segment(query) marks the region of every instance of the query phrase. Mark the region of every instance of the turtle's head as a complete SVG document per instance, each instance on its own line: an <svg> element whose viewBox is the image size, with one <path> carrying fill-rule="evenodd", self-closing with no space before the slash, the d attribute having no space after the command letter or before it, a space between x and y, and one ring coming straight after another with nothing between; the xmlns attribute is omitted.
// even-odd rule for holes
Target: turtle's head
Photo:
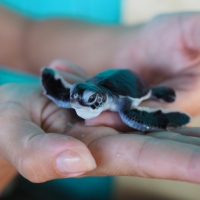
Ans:
<svg viewBox="0 0 200 200"><path fill-rule="evenodd" d="M72 107L73 108L74 108L79 116L86 119L85 114L86 114L89 116L86 118L92 118L97 116L103 111L105 102L107 98L105 92L101 89L95 85L90 83L77 83L71 88L70 95L70 103ZM83 113L84 111L85 113L84 115ZM82 112L81 113L81 114L78 113Z"/></svg>

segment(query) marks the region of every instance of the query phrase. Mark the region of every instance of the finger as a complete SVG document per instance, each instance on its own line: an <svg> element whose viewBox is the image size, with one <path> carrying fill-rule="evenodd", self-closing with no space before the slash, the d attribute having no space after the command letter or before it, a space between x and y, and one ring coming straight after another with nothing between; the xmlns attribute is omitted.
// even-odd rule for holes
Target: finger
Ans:
<svg viewBox="0 0 200 200"><path fill-rule="evenodd" d="M78 123L77 123L69 129L68 128L67 135L70 136L74 137L77 139L83 142L84 142L84 144L88 145L97 139L107 136L120 134L119 133L119 132L112 128L103 126L88 126L81 122L80 122Z"/></svg>
<svg viewBox="0 0 200 200"><path fill-rule="evenodd" d="M175 131L176 132L183 135L188 136L195 137L199 138L200 136L200 128L198 127L179 127L181 128L176 128Z"/></svg>
<svg viewBox="0 0 200 200"><path fill-rule="evenodd" d="M83 69L76 65L69 62L69 61L61 59L57 59L53 61L52 61L49 66L49 67L54 69L60 71L68 73L73 74L80 77L84 79L88 79L89 77L88 75Z"/></svg>
<svg viewBox="0 0 200 200"><path fill-rule="evenodd" d="M64 72L58 71L57 69L56 73L60 75L59 76L63 77L66 81L72 84L73 84L77 82L85 82L86 79L83 78L79 76L72 74Z"/></svg>
<svg viewBox="0 0 200 200"><path fill-rule="evenodd" d="M118 113L106 111L106 112L101 113L99 116L94 118L85 120L85 125L92 126L97 126L102 125L106 126L111 127L119 131L126 132L132 130L134 130L133 129L125 124L121 119Z"/></svg>
<svg viewBox="0 0 200 200"><path fill-rule="evenodd" d="M199 168L200 158L200 147L188 144L173 141L156 139L148 136L144 136L132 134L118 134L120 135L109 136L101 138L93 142L88 146L97 163L98 167L94 170L85 174L90 175L115 175L136 176L145 177L177 180L194 182L196 183L200 183L200 172Z"/></svg>
<svg viewBox="0 0 200 200"><path fill-rule="evenodd" d="M72 124L76 123L77 122L84 121L80 118L79 118L74 110L75 109L67 109L59 108L52 102L48 101L48 102L45 106L45 108L41 114L41 119L42 123L41 125L42 129L46 132L50 132L59 133L65 134L67 130L71 128Z"/></svg>
<svg viewBox="0 0 200 200"><path fill-rule="evenodd" d="M1 156L11 163L24 177L33 182L42 182L53 179L57 178L72 177L77 176L95 168L96 166L95 162L90 152L84 143L72 137L67 136L62 134L54 133L49 133L47 134L35 124L29 121L25 118L20 116L13 116L13 113L18 113L21 111L17 107L11 109L13 110L1 113L0 119L1 123L0 130L0 137L3 138L0 142L0 152Z"/></svg>
<svg viewBox="0 0 200 200"><path fill-rule="evenodd" d="M74 110L70 110L70 111L66 109L65 110L60 108L58 109L50 115L45 118L47 111L45 112L44 113L42 117L44 120L43 124L42 125L43 130L46 132L62 133L62 134L66 133L67 130L75 123L79 121L83 121L78 117L77 118L76 112L75 114Z"/></svg>
<svg viewBox="0 0 200 200"><path fill-rule="evenodd" d="M200 179L199 165L200 159L200 147L168 140L162 140L145 135L145 136L135 134L135 132L131 132L134 134L120 134L114 129L106 127L90 127L79 124L72 128L69 132L72 135L81 140L89 147L97 163L98 167L94 170L83 175L99 175L117 175L149 177L176 180L189 181L199 183Z"/></svg>
<svg viewBox="0 0 200 200"><path fill-rule="evenodd" d="M187 136L174 132L168 131L165 131L161 132L157 132L149 133L148 135L153 137L156 138L161 139L165 139L169 140L176 141L183 143L191 144L195 145L200 146L200 138Z"/></svg>
<svg viewBox="0 0 200 200"><path fill-rule="evenodd" d="M185 38L186 45L192 49L190 50L196 49L194 50L199 50L200 48L200 41L198 35L199 37L199 24L198 22L200 18L200 13L198 12L190 12L186 14L184 13L182 17L183 18L182 23L182 28ZM191 36L192 34L192 37L188 37Z"/></svg>
<svg viewBox="0 0 200 200"><path fill-rule="evenodd" d="M200 86L200 81L199 77L200 71L199 73L200 68L198 67L191 67L190 69L186 70L181 73L181 72L175 76L161 83L163 85L174 89L176 93L176 99L173 103L164 105L162 104L163 106L167 106L168 108L183 111L190 114L191 116L195 116L199 114L200 107L198 101L199 103L200 95L198 89ZM190 100L188 102L188 98L189 96Z"/></svg>

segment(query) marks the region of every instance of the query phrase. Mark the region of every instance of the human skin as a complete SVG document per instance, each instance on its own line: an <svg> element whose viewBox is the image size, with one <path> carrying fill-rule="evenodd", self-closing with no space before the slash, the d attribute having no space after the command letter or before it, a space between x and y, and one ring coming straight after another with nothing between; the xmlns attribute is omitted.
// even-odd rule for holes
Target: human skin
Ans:
<svg viewBox="0 0 200 200"><path fill-rule="evenodd" d="M139 29L130 42L123 47L116 55L114 61L114 67L119 68L123 67L132 70L142 76L146 81L152 85L163 85L174 89L176 93L176 98L175 102L168 104L156 101L147 101L141 104L141 106L158 107L184 111L193 117L200 114L200 94L199 90L200 86L200 39L199 41L200 26L199 22L200 18L200 13L178 13L180 14L164 15L158 16ZM110 114L105 113L96 118L86 121L86 123L92 125L97 125L99 124L121 129L127 128L120 119L118 115L112 113Z"/></svg>
<svg viewBox="0 0 200 200"><path fill-rule="evenodd" d="M159 106L182 110L193 116L200 114L200 106L198 102L200 101L200 94L199 90L200 86L200 41L199 37L200 31L200 26L199 22L200 18L200 13L179 13L175 14L158 16L149 22L141 28L132 40L120 50L115 59L115 67L119 68L121 66L133 70L139 74L151 84L156 85L163 85L174 88L177 96L176 101L172 104L165 104L163 103L159 105L154 102L148 102L148 105L155 107Z"/></svg>
<svg viewBox="0 0 200 200"><path fill-rule="evenodd" d="M60 58L68 60L80 66L85 70L88 75L92 76L96 73L108 68L128 68L139 74L151 84L164 85L174 88L177 95L176 102L172 104L158 104L154 102L148 102L148 106L155 107L161 106L185 111L193 116L200 114L200 93L197 91L200 85L199 70L200 70L199 63L200 58L199 53L200 46L199 35L200 27L199 23L200 17L200 13L179 13L175 14L158 16L145 24L128 27L121 26L97 25L84 22L64 19L53 19L41 21L34 21L0 7L0 24L1 28L0 37L0 43L5 47L0 49L0 63L4 65L38 74L42 66L47 66L52 60Z"/></svg>
<svg viewBox="0 0 200 200"><path fill-rule="evenodd" d="M5 139L0 141L0 155L13 164L22 175L33 182L42 182L52 179L64 177L95 175L122 175L148 177L187 181L200 183L199 166L200 159L199 138L200 128L189 129L191 128L178 129L171 132L155 132L147 135L128 129L123 124L115 113L104 113L98 118L83 122L79 119L72 121L74 117L73 112L57 107L41 94L41 88L36 84L27 85L19 84L1 86L0 90L1 102L0 120L5 123L0 124L1 129L0 136ZM0 51L0 62L11 67L28 71L38 73L41 66L46 65L55 58L65 58L80 65L90 75L109 67L117 68L122 67L127 67L143 76L151 84L165 84L176 89L177 93L177 101L168 107L182 110L194 115L200 112L197 102L199 102L199 93L197 93L199 83L198 50L198 37L191 37L198 33L199 14L180 14L160 17L143 26L126 28L118 27L99 26L65 20L54 20L35 22L1 8L0 19L8 20L2 26L9 23L13 24L2 30L0 38L6 48ZM57 156L66 151L72 159L65 159L66 165L60 172L55 164ZM85 160L69 154L69 150L76 150L80 153L85 151ZM165 106L167 104L147 102L148 106ZM66 72L76 74L73 70L68 68ZM74 126L67 126L67 121L72 122ZM78 164L79 168L74 167L80 161L83 165ZM190 95L190 101L184 101ZM67 173L62 170L72 170ZM118 134L126 131L126 134ZM186 26L185 31L181 28ZM155 71L160 73L155 75ZM79 74L76 80L80 78Z"/></svg>
<svg viewBox="0 0 200 200"><path fill-rule="evenodd" d="M144 133L132 130L125 133L110 127L98 125L99 126L87 126L84 121L76 116L73 110L60 108L48 99L42 94L42 90L38 83L16 84L3 85L0 89L1 100L0 101L0 137L3 138L0 142L0 154L3 158L11 163L24 177L33 182L40 183L51 179L72 177L89 176L103 176L107 175L128 176L133 176L168 179L200 183L199 162L200 164L200 128L182 128L171 131L153 132L145 135Z"/></svg>
<svg viewBox="0 0 200 200"><path fill-rule="evenodd" d="M0 42L4 48L0 50L0 63L4 65L38 74L39 74L41 67L49 64L52 60L60 58L68 60L71 62L81 66L86 72L92 75L104 69L109 68L112 64L115 53L122 45L128 41L128 34L132 35L132 31L128 27L124 27L111 25L98 25L76 20L60 19L53 19L37 21L27 18L2 7L0 7L0 25L1 29L0 36Z"/></svg>

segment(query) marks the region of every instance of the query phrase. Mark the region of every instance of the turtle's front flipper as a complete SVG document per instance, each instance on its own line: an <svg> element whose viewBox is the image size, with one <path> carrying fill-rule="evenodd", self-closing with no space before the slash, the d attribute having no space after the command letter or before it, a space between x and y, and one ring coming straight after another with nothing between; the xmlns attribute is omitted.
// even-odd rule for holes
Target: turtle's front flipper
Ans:
<svg viewBox="0 0 200 200"><path fill-rule="evenodd" d="M132 102L128 101L120 108L119 113L121 118L124 123L131 127L141 131L150 131L168 129L166 130L173 128L185 125L186 124L190 121L190 117L187 114L176 111L170 111L159 109L152 109L144 107L131 108L131 103Z"/></svg>
<svg viewBox="0 0 200 200"><path fill-rule="evenodd" d="M41 79L42 85L44 89L45 93L45 95L57 104L58 106L67 108L71 108L70 103L70 92L71 84L67 83L57 72L52 69L48 68L43 68L41 72Z"/></svg>
<svg viewBox="0 0 200 200"><path fill-rule="evenodd" d="M160 99L166 102L170 103L175 101L176 95L174 90L173 89L162 86L158 86L160 87L155 87L151 88L152 90L152 98Z"/></svg>

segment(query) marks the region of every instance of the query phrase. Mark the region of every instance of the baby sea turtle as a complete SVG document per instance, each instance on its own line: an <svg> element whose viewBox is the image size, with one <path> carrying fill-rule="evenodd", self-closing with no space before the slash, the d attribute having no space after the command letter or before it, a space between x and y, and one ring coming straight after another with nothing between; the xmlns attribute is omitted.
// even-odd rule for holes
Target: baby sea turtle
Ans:
<svg viewBox="0 0 200 200"><path fill-rule="evenodd" d="M84 83L76 83L72 85L65 80L64 78L51 68L43 68L41 76L43 86L46 96L56 103L58 106L66 108L72 108L76 110L77 115L84 119L89 119L98 116L102 111L109 110L116 112L118 112L123 122L132 128L143 131L148 131L168 129L185 125L190 121L190 117L187 114L176 111L171 111L158 108L139 107L140 103L145 100L150 98L162 100L168 103L175 101L175 93L173 89L162 86L156 87L150 87L143 79L127 69L109 69L98 74Z"/></svg>

